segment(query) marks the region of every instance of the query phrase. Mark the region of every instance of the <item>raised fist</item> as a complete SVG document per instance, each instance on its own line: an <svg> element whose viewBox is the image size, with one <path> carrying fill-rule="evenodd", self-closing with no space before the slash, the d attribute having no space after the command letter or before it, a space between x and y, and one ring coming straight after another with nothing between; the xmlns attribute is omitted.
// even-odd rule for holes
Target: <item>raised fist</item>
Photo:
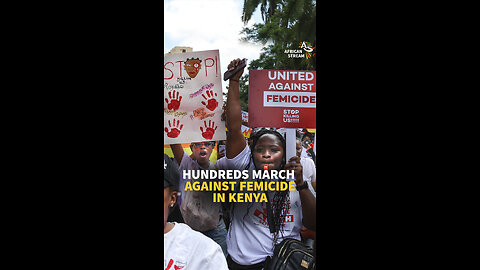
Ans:
<svg viewBox="0 0 480 270"><path fill-rule="evenodd" d="M210 120L209 121L208 127L206 121L204 121L205 129L205 131L204 132L203 127L200 127L200 128L202 132L202 136L207 140L211 140L215 132L215 131L218 127L214 125L216 124ZM215 126L215 128L213 127Z"/></svg>
<svg viewBox="0 0 480 270"><path fill-rule="evenodd" d="M172 91L174 92L170 92L169 91L168 95L171 100L170 103L166 97L165 100L168 105L168 109L171 110L175 111L179 108L181 100L182 100L182 96L179 97L179 92L178 92L175 90ZM173 93L173 97L172 99L172 94Z"/></svg>
<svg viewBox="0 0 480 270"><path fill-rule="evenodd" d="M202 95L205 100L208 100L208 104L205 103L205 101L200 102L207 107L210 111L214 111L217 108L218 104L217 100L215 98L217 95L217 93L214 93L213 95L213 91L209 90L205 92L206 93L208 97L206 97L203 93Z"/></svg>
<svg viewBox="0 0 480 270"><path fill-rule="evenodd" d="M232 71L236 69L242 62L242 60L238 58L236 59L231 61L228 66L227 69L228 71ZM239 80L243 73L244 68L242 68L233 75L230 79L231 80Z"/></svg>
<svg viewBox="0 0 480 270"><path fill-rule="evenodd" d="M166 132L168 137L173 138L174 138L178 137L180 133L182 128L183 128L183 123L179 128L180 121L175 119L173 119L173 128L171 125L170 120L168 120L168 125L170 129L170 132L167 127L164 128L165 132Z"/></svg>

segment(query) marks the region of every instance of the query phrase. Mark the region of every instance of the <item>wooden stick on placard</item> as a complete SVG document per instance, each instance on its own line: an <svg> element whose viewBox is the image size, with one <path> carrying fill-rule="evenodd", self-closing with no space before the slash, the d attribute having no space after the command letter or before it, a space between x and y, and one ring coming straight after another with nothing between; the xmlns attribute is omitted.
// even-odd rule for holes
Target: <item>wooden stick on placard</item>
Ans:
<svg viewBox="0 0 480 270"><path fill-rule="evenodd" d="M296 129L292 128L286 128L286 161L288 164L288 161L291 157L296 156Z"/></svg>

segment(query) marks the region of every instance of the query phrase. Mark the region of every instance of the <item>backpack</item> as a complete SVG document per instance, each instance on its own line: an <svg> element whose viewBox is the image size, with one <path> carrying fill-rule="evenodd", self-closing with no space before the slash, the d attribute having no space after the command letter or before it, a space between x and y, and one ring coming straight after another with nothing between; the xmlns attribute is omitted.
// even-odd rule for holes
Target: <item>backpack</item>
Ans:
<svg viewBox="0 0 480 270"><path fill-rule="evenodd" d="M268 256L264 265L264 270L315 270L315 258L313 249L298 240L290 238L286 238L280 243L274 247L273 257ZM274 228L273 215L272 209L269 201L266 202L267 210L267 216L270 232L273 233L277 230Z"/></svg>
<svg viewBox="0 0 480 270"><path fill-rule="evenodd" d="M276 245L274 249L274 253L273 257L268 257L265 264L264 270L311 270L315 269L315 259L313 255L313 249L307 246L298 240L288 238L283 240L280 244Z"/></svg>
<svg viewBox="0 0 480 270"><path fill-rule="evenodd" d="M190 226L194 230L203 232L214 229L218 226L220 216L219 215L220 205L212 201L212 192L192 191L185 191L185 198L182 199L182 203L180 207L183 218L186 224Z"/></svg>

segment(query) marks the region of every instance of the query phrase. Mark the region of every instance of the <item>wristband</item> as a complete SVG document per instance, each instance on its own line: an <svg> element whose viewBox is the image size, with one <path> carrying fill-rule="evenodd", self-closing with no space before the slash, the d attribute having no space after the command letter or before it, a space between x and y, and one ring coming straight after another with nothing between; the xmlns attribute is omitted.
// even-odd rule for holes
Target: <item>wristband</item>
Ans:
<svg viewBox="0 0 480 270"><path fill-rule="evenodd" d="M298 186L297 184L296 189L298 191L299 191L303 189L309 188L308 187L308 182L304 181L303 185Z"/></svg>

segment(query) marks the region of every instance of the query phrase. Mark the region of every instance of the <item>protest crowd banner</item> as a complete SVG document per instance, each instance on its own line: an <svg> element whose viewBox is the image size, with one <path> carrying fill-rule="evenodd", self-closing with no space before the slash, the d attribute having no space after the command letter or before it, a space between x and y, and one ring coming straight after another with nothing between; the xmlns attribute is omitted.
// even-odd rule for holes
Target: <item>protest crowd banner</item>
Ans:
<svg viewBox="0 0 480 270"><path fill-rule="evenodd" d="M246 112L242 110L242 122L247 123L248 123L248 112Z"/></svg>
<svg viewBox="0 0 480 270"><path fill-rule="evenodd" d="M164 144L171 144L186 143L193 142L226 140L225 124L221 119L223 99L219 50L211 50L209 51L203 51L166 55L164 58Z"/></svg>
<svg viewBox="0 0 480 270"><path fill-rule="evenodd" d="M316 71L286 70L249 70L249 99L248 126L253 127L298 128L316 128Z"/></svg>
<svg viewBox="0 0 480 270"><path fill-rule="evenodd" d="M295 155L295 128L316 128L316 71L288 70L249 70L249 104L248 125L251 127L262 127L285 128L287 144L286 154L287 160Z"/></svg>

